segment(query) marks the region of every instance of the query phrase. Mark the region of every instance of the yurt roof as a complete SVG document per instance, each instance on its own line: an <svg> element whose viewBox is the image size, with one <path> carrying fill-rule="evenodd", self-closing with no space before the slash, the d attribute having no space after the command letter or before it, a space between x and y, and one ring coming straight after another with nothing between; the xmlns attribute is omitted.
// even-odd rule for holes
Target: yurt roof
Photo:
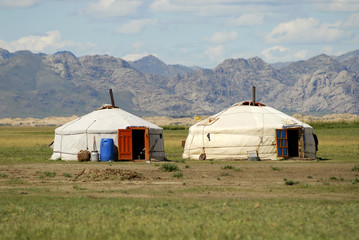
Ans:
<svg viewBox="0 0 359 240"><path fill-rule="evenodd" d="M155 129L161 129L160 127L143 119L125 111L121 109L117 108L102 108L80 117L57 128L56 127L55 133L60 134L78 134L86 132L89 133L113 133L117 132L117 129L125 129L129 127L145 127Z"/></svg>
<svg viewBox="0 0 359 240"><path fill-rule="evenodd" d="M309 125L298 120L282 112L270 107L266 106L263 104L259 103L254 106L248 104L249 101L245 101L243 102L237 103L226 109L210 117L199 122L191 127L192 128L203 126L213 129L219 130L220 129L229 129L227 130L235 129L270 128L268 127L275 128L290 127L297 126L310 127Z"/></svg>

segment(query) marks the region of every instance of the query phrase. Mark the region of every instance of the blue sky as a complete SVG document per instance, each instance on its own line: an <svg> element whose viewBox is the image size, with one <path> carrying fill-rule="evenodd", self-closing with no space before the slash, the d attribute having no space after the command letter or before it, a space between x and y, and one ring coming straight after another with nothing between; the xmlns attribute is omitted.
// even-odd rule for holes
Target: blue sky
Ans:
<svg viewBox="0 0 359 240"><path fill-rule="evenodd" d="M73 52L78 57L86 55L105 54L129 60L135 60L147 55L152 54L168 64L179 64L212 68L228 58L249 58L257 56L269 63L303 60L320 54L337 55L359 49L359 0L255 0L251 1L237 0L94 0L90 1L80 0L0 0L0 47L10 51L27 50L49 54L66 50Z"/></svg>

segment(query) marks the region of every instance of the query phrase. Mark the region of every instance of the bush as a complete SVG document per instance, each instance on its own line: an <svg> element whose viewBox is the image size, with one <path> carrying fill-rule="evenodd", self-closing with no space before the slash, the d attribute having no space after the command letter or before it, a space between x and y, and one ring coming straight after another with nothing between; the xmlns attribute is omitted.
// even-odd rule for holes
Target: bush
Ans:
<svg viewBox="0 0 359 240"><path fill-rule="evenodd" d="M72 177L71 173L66 172L66 173L63 174L63 176L68 178Z"/></svg>
<svg viewBox="0 0 359 240"><path fill-rule="evenodd" d="M55 177L56 175L56 173L54 172L50 172L46 171L45 173L44 171L44 176L49 177Z"/></svg>
<svg viewBox="0 0 359 240"><path fill-rule="evenodd" d="M335 176L333 176L329 178L331 179L329 180L335 180L335 181L339 180L343 181L345 179L343 178L339 178Z"/></svg>
<svg viewBox="0 0 359 240"><path fill-rule="evenodd" d="M353 171L359 171L359 165L357 165L353 167L352 170Z"/></svg>
<svg viewBox="0 0 359 240"><path fill-rule="evenodd" d="M166 163L161 166L162 171L167 172L180 171L179 167L175 164L171 163Z"/></svg>
<svg viewBox="0 0 359 240"><path fill-rule="evenodd" d="M299 184L299 181L295 181L286 179L284 179L286 185L292 185Z"/></svg>
<svg viewBox="0 0 359 240"><path fill-rule="evenodd" d="M174 162L181 163L185 163L186 160L181 158L182 159L175 159Z"/></svg>
<svg viewBox="0 0 359 240"><path fill-rule="evenodd" d="M173 176L173 177L178 178L182 178L183 177L183 173L180 171L178 171L174 173Z"/></svg>

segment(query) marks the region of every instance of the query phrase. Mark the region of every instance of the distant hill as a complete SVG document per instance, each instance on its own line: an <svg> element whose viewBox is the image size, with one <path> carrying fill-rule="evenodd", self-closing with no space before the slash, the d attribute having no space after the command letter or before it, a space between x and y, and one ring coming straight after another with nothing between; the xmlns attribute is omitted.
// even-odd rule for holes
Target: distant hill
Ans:
<svg viewBox="0 0 359 240"><path fill-rule="evenodd" d="M145 73L161 75L165 77L170 77L174 76L178 74L188 73L192 73L198 70L198 67L192 67L194 68L184 66L182 65L168 65L164 63L164 62L152 55L149 55L138 60L131 62L129 62L132 67L140 71Z"/></svg>
<svg viewBox="0 0 359 240"><path fill-rule="evenodd" d="M275 69L278 69L279 70L291 64L291 62L278 62L276 63L269 64Z"/></svg>
<svg viewBox="0 0 359 240"><path fill-rule="evenodd" d="M356 58L359 57L359 50L354 50L356 51L351 51L347 53L341 55L337 57L336 56L336 60L341 62L352 59L352 58Z"/></svg>
<svg viewBox="0 0 359 240"><path fill-rule="evenodd" d="M246 59L227 59L212 69L191 68L179 65L168 65L154 56L148 56L133 62L128 62L122 59L104 55L77 57L72 53L67 51L59 52L52 55L34 54L28 51L10 52L0 48L0 117L38 117L83 115L99 107L104 103L109 103L108 89L113 88L116 104L125 110L141 116L166 115L171 116L192 116L196 114L213 114L237 102L251 99L251 86L256 86L258 100L265 104L287 112L355 113L359 114L359 63L358 50L335 57L322 54L304 61L293 62L279 67L274 67L257 57Z"/></svg>

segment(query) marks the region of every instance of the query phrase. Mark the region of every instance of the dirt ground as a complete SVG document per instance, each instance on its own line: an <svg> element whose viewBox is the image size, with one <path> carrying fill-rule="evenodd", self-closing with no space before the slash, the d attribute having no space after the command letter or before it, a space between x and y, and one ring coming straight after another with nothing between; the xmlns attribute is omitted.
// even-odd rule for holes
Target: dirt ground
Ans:
<svg viewBox="0 0 359 240"><path fill-rule="evenodd" d="M115 197L125 196L130 197L153 198L161 197L170 198L192 198L229 199L233 198L246 199L295 199L299 198L310 199L355 200L359 199L359 183L352 182L359 177L359 172L351 170L355 164L351 163L305 162L296 161L289 162L251 162L247 161L215 163L208 162L192 162L176 163L180 168L183 174L182 178L173 177L174 172L162 172L160 163L128 162L130 163L88 162L77 163L57 162L42 164L21 164L0 166L0 194L56 195L63 196ZM294 183L288 186L285 181ZM228 169L229 165L234 169Z"/></svg>

